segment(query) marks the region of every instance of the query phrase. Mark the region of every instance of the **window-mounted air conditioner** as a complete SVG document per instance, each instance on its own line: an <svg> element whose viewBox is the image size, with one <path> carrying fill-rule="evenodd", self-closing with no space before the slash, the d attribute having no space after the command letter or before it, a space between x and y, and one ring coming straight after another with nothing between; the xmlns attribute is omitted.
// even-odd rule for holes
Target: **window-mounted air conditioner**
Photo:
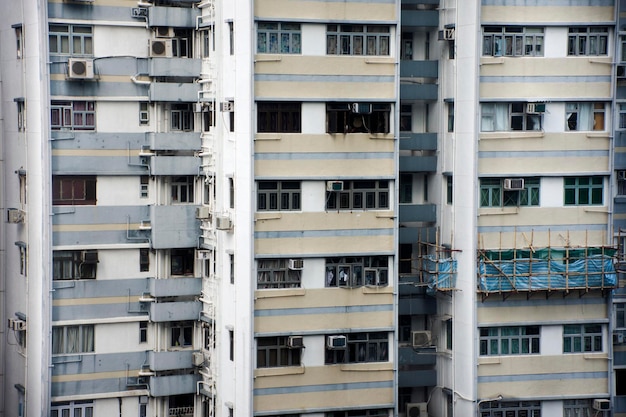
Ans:
<svg viewBox="0 0 626 417"><path fill-rule="evenodd" d="M196 218L199 219L209 219L211 214L210 207L206 206L196 207Z"/></svg>
<svg viewBox="0 0 626 417"><path fill-rule="evenodd" d="M18 319L14 318L9 318L8 321L8 328L15 331L22 331L26 330L26 322L23 320Z"/></svg>
<svg viewBox="0 0 626 417"><path fill-rule="evenodd" d="M196 253L196 258L199 260L205 260L210 259L211 255L211 251L207 250L197 250Z"/></svg>
<svg viewBox="0 0 626 417"><path fill-rule="evenodd" d="M343 187L344 185L343 181L327 181L326 186L326 190L329 191L343 191Z"/></svg>
<svg viewBox="0 0 626 417"><path fill-rule="evenodd" d="M148 123L149 121L149 111L145 110L141 110L140 112L139 110L139 119L140 123Z"/></svg>
<svg viewBox="0 0 626 417"><path fill-rule="evenodd" d="M157 27L155 30L155 36L158 38L172 38L174 35L174 29L170 27Z"/></svg>
<svg viewBox="0 0 626 417"><path fill-rule="evenodd" d="M193 352L192 357L193 364L194 366L199 367L203 365L205 360L204 359L204 355L201 353L203 352Z"/></svg>
<svg viewBox="0 0 626 417"><path fill-rule="evenodd" d="M544 113L545 111L545 103L527 103L526 106L526 113Z"/></svg>
<svg viewBox="0 0 626 417"><path fill-rule="evenodd" d="M288 348L295 349L303 348L304 347L303 342L303 337L301 336L289 336L287 342Z"/></svg>
<svg viewBox="0 0 626 417"><path fill-rule="evenodd" d="M228 230L232 229L233 225L231 219L228 217L221 216L223 217L217 217L216 222L216 228L219 230Z"/></svg>
<svg viewBox="0 0 626 417"><path fill-rule="evenodd" d="M9 208L7 211L7 221L10 223L22 223L24 222L25 214L23 210L13 208Z"/></svg>
<svg viewBox="0 0 626 417"><path fill-rule="evenodd" d="M412 331L412 345L414 348L427 347L431 346L431 331L421 330L423 331Z"/></svg>
<svg viewBox="0 0 626 417"><path fill-rule="evenodd" d="M150 42L150 57L172 57L172 39L151 39Z"/></svg>
<svg viewBox="0 0 626 417"><path fill-rule="evenodd" d="M504 180L504 187L503 185L504 190L510 191L519 190L523 190L524 188L524 179L522 178L513 179L515 178L509 178Z"/></svg>
<svg viewBox="0 0 626 417"><path fill-rule="evenodd" d="M614 330L612 339L614 345L619 344L623 344L625 340L625 336L623 331L615 331Z"/></svg>
<svg viewBox="0 0 626 417"><path fill-rule="evenodd" d="M439 31L438 34L438 40L454 41L455 37L455 28L443 28L445 29Z"/></svg>
<svg viewBox="0 0 626 417"><path fill-rule="evenodd" d="M98 252L95 250L86 250L81 252L81 261L84 263L90 264L97 263L99 262L98 257Z"/></svg>
<svg viewBox="0 0 626 417"><path fill-rule="evenodd" d="M220 102L220 111L223 112L233 112L234 110L234 102L230 101Z"/></svg>
<svg viewBox="0 0 626 417"><path fill-rule="evenodd" d="M94 74L93 59L81 58L69 58L68 63L68 79L94 79Z"/></svg>
<svg viewBox="0 0 626 417"><path fill-rule="evenodd" d="M426 417L428 416L427 411L427 403L407 403L406 408L406 416L409 417Z"/></svg>
<svg viewBox="0 0 626 417"><path fill-rule="evenodd" d="M334 335L332 336L328 336L327 339L327 348L332 350L337 349L345 349L347 346L347 340L346 336L340 335Z"/></svg>
<svg viewBox="0 0 626 417"><path fill-rule="evenodd" d="M352 103L351 108L352 113L359 114L368 114L372 113L372 104L368 103Z"/></svg>
<svg viewBox="0 0 626 417"><path fill-rule="evenodd" d="M302 270L303 268L303 259L289 259L289 264L288 268L291 270Z"/></svg>
<svg viewBox="0 0 626 417"><path fill-rule="evenodd" d="M148 9L144 7L140 7L136 8L131 8L131 17L137 17L135 18L142 17L147 17L148 15Z"/></svg>
<svg viewBox="0 0 626 417"><path fill-rule="evenodd" d="M594 399L593 402L593 409L597 411L608 411L611 409L611 405L610 400L606 399Z"/></svg>

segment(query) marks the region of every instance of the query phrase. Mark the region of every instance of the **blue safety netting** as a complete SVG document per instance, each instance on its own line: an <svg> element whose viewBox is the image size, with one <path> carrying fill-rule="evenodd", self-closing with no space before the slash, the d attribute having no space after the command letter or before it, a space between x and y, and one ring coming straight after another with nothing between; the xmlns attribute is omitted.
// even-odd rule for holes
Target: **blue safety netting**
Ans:
<svg viewBox="0 0 626 417"><path fill-rule="evenodd" d="M433 256L428 256L423 259L424 275L429 288L432 290L448 290L456 288L457 265L457 261L451 258L447 258L439 259Z"/></svg>
<svg viewBox="0 0 626 417"><path fill-rule="evenodd" d="M562 259L553 260L537 258L522 258L502 260L492 259L486 256L481 257L478 264L479 290L483 292L554 290L585 289L594 288L615 288L617 281L613 257L605 255L593 255L567 262Z"/></svg>

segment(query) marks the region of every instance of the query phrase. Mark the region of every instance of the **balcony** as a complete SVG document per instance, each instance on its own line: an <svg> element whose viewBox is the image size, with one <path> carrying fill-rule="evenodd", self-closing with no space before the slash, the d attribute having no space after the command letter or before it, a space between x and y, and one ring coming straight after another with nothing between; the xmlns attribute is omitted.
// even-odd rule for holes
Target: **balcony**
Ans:
<svg viewBox="0 0 626 417"><path fill-rule="evenodd" d="M150 61L149 75L152 77L160 76L167 77L198 77L201 71L202 61L199 59L176 57L153 57Z"/></svg>
<svg viewBox="0 0 626 417"><path fill-rule="evenodd" d="M156 397L161 397L173 395L188 394L192 394L196 392L196 384L200 377L196 374L189 374L187 375L152 376L151 375L149 384L150 390L150 395Z"/></svg>
<svg viewBox="0 0 626 417"><path fill-rule="evenodd" d="M438 61L426 60L400 60L400 78L438 78Z"/></svg>
<svg viewBox="0 0 626 417"><path fill-rule="evenodd" d="M173 156L153 155L149 157L150 175L200 175L201 158L194 156Z"/></svg>
<svg viewBox="0 0 626 417"><path fill-rule="evenodd" d="M417 155L413 156L400 156L399 158L400 172L436 172L437 168L437 156L423 155Z"/></svg>
<svg viewBox="0 0 626 417"><path fill-rule="evenodd" d="M198 95L201 88L199 84L193 83L154 82L150 84L149 95L150 101L184 102L196 102L198 99Z"/></svg>
<svg viewBox="0 0 626 417"><path fill-rule="evenodd" d="M149 144L151 150L182 150L197 151L201 150L201 135L197 132L173 132L161 133L151 132L147 134L147 141Z"/></svg>
<svg viewBox="0 0 626 417"><path fill-rule="evenodd" d="M403 30L414 30L425 27L432 28L437 28L439 25L439 14L438 10L431 10L417 9L413 10L401 10L401 23ZM404 0L401 4L405 5ZM424 4L423 0L419 2Z"/></svg>
<svg viewBox="0 0 626 417"><path fill-rule="evenodd" d="M162 352L148 351L148 357L149 369L152 371L163 371L183 369L193 369L192 355L194 351L188 350L180 350L178 351L160 351Z"/></svg>
<svg viewBox="0 0 626 417"><path fill-rule="evenodd" d="M438 96L438 85L433 83L427 84L413 83L415 84L407 83L402 82L400 86L400 98L402 101L417 100L433 101L437 100Z"/></svg>
<svg viewBox="0 0 626 417"><path fill-rule="evenodd" d="M420 133L400 132L400 150L412 150L410 151L430 150L434 151L437 150L437 133Z"/></svg>
<svg viewBox="0 0 626 417"><path fill-rule="evenodd" d="M150 219L152 242L153 249L182 248L190 248L197 247L201 232L200 227L200 221L196 217L196 211L197 205L164 205L150 206Z"/></svg>
<svg viewBox="0 0 626 417"><path fill-rule="evenodd" d="M201 15L201 10L197 8L165 7L154 6L149 8L148 22L148 26L153 27L158 26L165 27L190 28L195 28L197 17Z"/></svg>
<svg viewBox="0 0 626 417"><path fill-rule="evenodd" d="M401 223L406 222L436 222L437 218L436 214L436 210L437 206L434 204L399 204L399 220Z"/></svg>
<svg viewBox="0 0 626 417"><path fill-rule="evenodd" d="M149 294L153 297L180 296L192 296L196 295L200 297L202 288L202 278L182 278L156 279L150 279L149 290Z"/></svg>
<svg viewBox="0 0 626 417"><path fill-rule="evenodd" d="M164 322L181 321L198 320L202 309L202 303L198 301L182 301L180 302L152 302L150 305L150 320L154 322Z"/></svg>

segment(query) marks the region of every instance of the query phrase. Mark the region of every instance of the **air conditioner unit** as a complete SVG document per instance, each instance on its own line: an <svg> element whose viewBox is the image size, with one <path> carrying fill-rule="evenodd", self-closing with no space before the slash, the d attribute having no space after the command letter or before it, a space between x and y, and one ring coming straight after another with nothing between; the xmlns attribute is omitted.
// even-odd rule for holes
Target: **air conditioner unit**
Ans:
<svg viewBox="0 0 626 417"><path fill-rule="evenodd" d="M23 210L13 208L9 208L7 212L7 221L10 223L22 223L24 222L25 214Z"/></svg>
<svg viewBox="0 0 626 417"><path fill-rule="evenodd" d="M93 59L79 58L69 58L68 63L68 78L73 79L93 79L94 77Z"/></svg>
<svg viewBox="0 0 626 417"><path fill-rule="evenodd" d="M351 108L352 113L359 114L368 114L372 113L372 104L368 103L352 103Z"/></svg>
<svg viewBox="0 0 626 417"><path fill-rule="evenodd" d="M431 346L431 332L425 330L421 331L412 331L412 346L415 348L423 347L427 347Z"/></svg>
<svg viewBox="0 0 626 417"><path fill-rule="evenodd" d="M455 28L443 28L445 29L439 31L438 34L438 40L454 41L455 37Z"/></svg>
<svg viewBox="0 0 626 417"><path fill-rule="evenodd" d="M504 187L503 185L504 190L523 190L524 188L524 179L522 178L519 178L515 179L505 179L504 182Z"/></svg>
<svg viewBox="0 0 626 417"><path fill-rule="evenodd" d="M225 101L227 102L221 102L220 105L220 111L225 112L233 112L234 110L234 102L230 101Z"/></svg>
<svg viewBox="0 0 626 417"><path fill-rule="evenodd" d="M81 255L81 259L83 263L97 263L99 262L98 257L98 252L95 250L85 250L87 251L83 251Z"/></svg>
<svg viewBox="0 0 626 417"><path fill-rule="evenodd" d="M610 400L606 399L594 399L593 402L593 409L597 411L608 411L611 409L611 405Z"/></svg>
<svg viewBox="0 0 626 417"><path fill-rule="evenodd" d="M16 319L14 318L8 318L7 323L7 327L12 330L16 329L15 328L15 323Z"/></svg>
<svg viewBox="0 0 626 417"><path fill-rule="evenodd" d="M302 270L303 268L303 259L289 259L289 264L288 268L291 270Z"/></svg>
<svg viewBox="0 0 626 417"><path fill-rule="evenodd" d="M211 214L210 207L206 206L196 207L196 218L199 219L209 219Z"/></svg>
<svg viewBox="0 0 626 417"><path fill-rule="evenodd" d="M343 188L344 184L343 181L327 181L326 186L326 190L329 191L343 191L344 187Z"/></svg>
<svg viewBox="0 0 626 417"><path fill-rule="evenodd" d="M174 29L170 27L157 27L155 30L155 36L158 38L172 38L174 35Z"/></svg>
<svg viewBox="0 0 626 417"><path fill-rule="evenodd" d="M22 320L14 320L14 330L17 331L25 331L26 329L26 321Z"/></svg>
<svg viewBox="0 0 626 417"><path fill-rule="evenodd" d="M229 230L233 227L231 219L228 217L217 217L216 222L216 228L219 230Z"/></svg>
<svg viewBox="0 0 626 417"><path fill-rule="evenodd" d="M406 406L406 416L409 417L426 417L428 416L427 411L427 403L408 403Z"/></svg>
<svg viewBox="0 0 626 417"><path fill-rule="evenodd" d="M287 344L289 348L294 349L302 348L304 347L303 342L303 337L301 336L289 336L288 341L287 339Z"/></svg>
<svg viewBox="0 0 626 417"><path fill-rule="evenodd" d="M148 15L148 9L146 8L131 8L131 17L147 17Z"/></svg>
<svg viewBox="0 0 626 417"><path fill-rule="evenodd" d="M172 57L172 39L151 39L150 42L150 57Z"/></svg>
<svg viewBox="0 0 626 417"><path fill-rule="evenodd" d="M333 336L328 336L327 339L327 348L333 350L345 349L347 345L347 340L346 336L339 335L339 336L335 335Z"/></svg>
<svg viewBox="0 0 626 417"><path fill-rule="evenodd" d="M204 359L204 355L201 353L203 352L193 352L192 357L193 365L197 367L198 367L202 366L205 360Z"/></svg>
<svg viewBox="0 0 626 417"><path fill-rule="evenodd" d="M211 251L207 250L197 250L196 253L196 258L199 260L206 260L211 258Z"/></svg>
<svg viewBox="0 0 626 417"><path fill-rule="evenodd" d="M149 111L144 110L139 112L139 119L140 123L148 123L149 121Z"/></svg>
<svg viewBox="0 0 626 417"><path fill-rule="evenodd" d="M612 340L614 345L619 344L623 344L625 340L624 333L621 331L614 331Z"/></svg>
<svg viewBox="0 0 626 417"><path fill-rule="evenodd" d="M544 113L545 111L545 103L527 103L526 106L526 113Z"/></svg>

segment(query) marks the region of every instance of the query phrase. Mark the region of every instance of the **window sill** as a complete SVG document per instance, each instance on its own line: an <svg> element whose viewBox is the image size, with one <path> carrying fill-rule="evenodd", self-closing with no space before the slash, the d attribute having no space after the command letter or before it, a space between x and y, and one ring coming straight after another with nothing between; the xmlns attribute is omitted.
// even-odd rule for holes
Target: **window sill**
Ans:
<svg viewBox="0 0 626 417"><path fill-rule="evenodd" d="M479 136L479 140L500 139L514 139L521 138L519 139L532 138L542 138L546 135L544 131L499 131L495 132L481 132Z"/></svg>
<svg viewBox="0 0 626 417"><path fill-rule="evenodd" d="M478 365L497 365L501 364L501 357L497 356L493 356L495 357L480 357L478 360Z"/></svg>
<svg viewBox="0 0 626 417"><path fill-rule="evenodd" d="M363 286L362 289L362 293L365 294L392 294L393 292L393 287L389 286Z"/></svg>
<svg viewBox="0 0 626 417"><path fill-rule="evenodd" d="M369 372L388 371L392 371L393 367L391 362L361 362L363 363L358 363L340 364L340 370L343 372Z"/></svg>
<svg viewBox="0 0 626 417"><path fill-rule="evenodd" d="M586 137L589 138L595 138L608 139L611 137L610 136L609 132L603 131L599 131L601 132L590 132L586 134Z"/></svg>
<svg viewBox="0 0 626 417"><path fill-rule="evenodd" d="M262 368L258 368L254 370L254 377L268 377L288 375L299 375L305 373L305 368L302 366L294 366L290 367L284 367Z"/></svg>
<svg viewBox="0 0 626 417"><path fill-rule="evenodd" d="M583 353L583 358L587 360L608 360L609 358L608 353L602 352L596 352L592 353Z"/></svg>
<svg viewBox="0 0 626 417"><path fill-rule="evenodd" d="M296 288L292 289L286 288L284 289L260 289L256 290L255 295L255 299L261 299L283 297L302 296L306 295L306 289L302 288Z"/></svg>
<svg viewBox="0 0 626 417"><path fill-rule="evenodd" d="M277 220L282 219L282 214L281 214L274 211L270 212L257 212L255 215L255 221L272 220Z"/></svg>
<svg viewBox="0 0 626 417"><path fill-rule="evenodd" d="M503 215L509 215L518 214L520 207L514 206L516 207L506 207L480 208L478 214L480 216Z"/></svg>

